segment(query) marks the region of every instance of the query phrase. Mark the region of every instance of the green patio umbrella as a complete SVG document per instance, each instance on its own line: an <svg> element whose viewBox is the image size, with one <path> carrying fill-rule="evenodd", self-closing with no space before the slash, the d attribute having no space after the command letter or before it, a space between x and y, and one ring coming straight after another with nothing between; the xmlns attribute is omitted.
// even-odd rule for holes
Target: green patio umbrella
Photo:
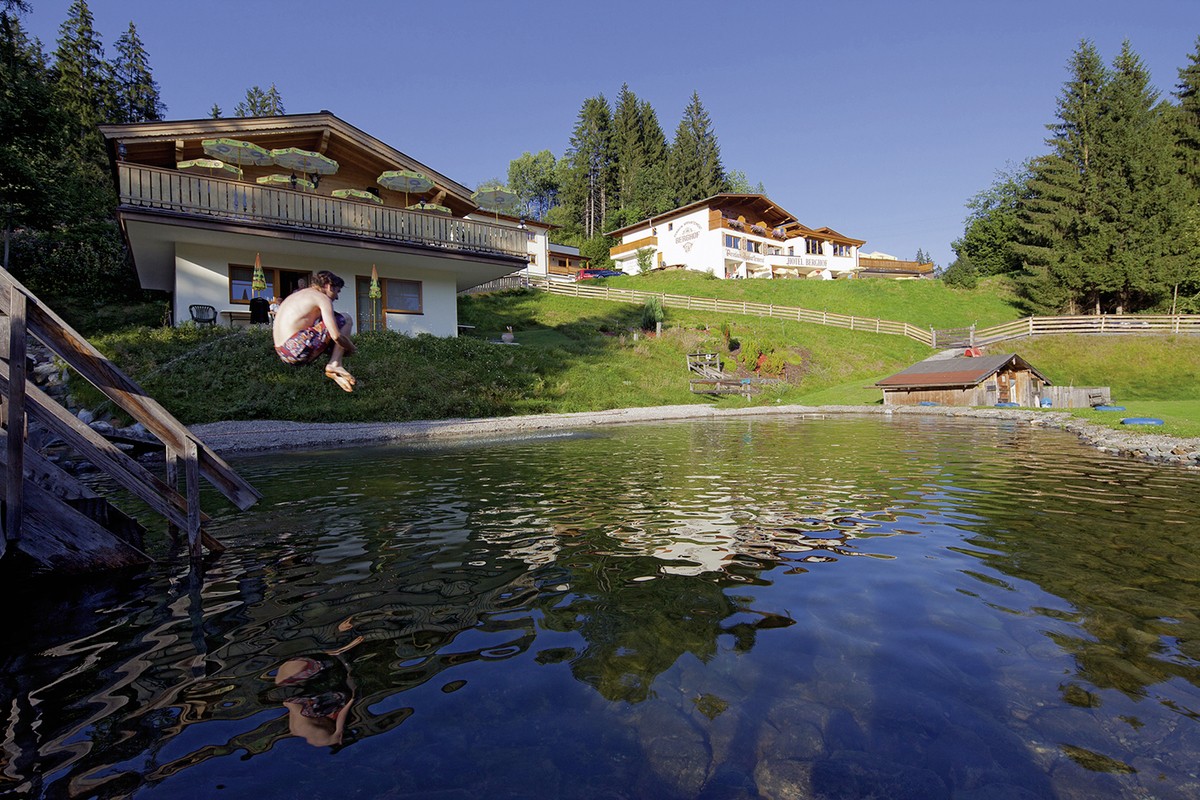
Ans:
<svg viewBox="0 0 1200 800"><path fill-rule="evenodd" d="M408 206L408 195L424 193L435 186L434 181L422 173L411 170L394 170L383 172L377 179L378 183L386 188L403 192L405 196L405 205Z"/></svg>
<svg viewBox="0 0 1200 800"><path fill-rule="evenodd" d="M420 203L407 206L407 210L414 210L430 212L436 212L449 214L453 211L448 207L443 205L432 203L424 203Z"/></svg>
<svg viewBox="0 0 1200 800"><path fill-rule="evenodd" d="M516 194L501 186L489 186L481 189L472 194L472 198L480 208L492 210L498 223L498 214L502 211L506 213L515 209L518 199Z"/></svg>
<svg viewBox="0 0 1200 800"><path fill-rule="evenodd" d="M202 172L212 176L217 173L221 173L238 178L242 177L242 170L233 164L229 164L219 159L200 158L177 162L177 169L183 171Z"/></svg>
<svg viewBox="0 0 1200 800"><path fill-rule="evenodd" d="M269 175L258 177L255 182L266 185L272 184L294 189L299 188L310 189L314 189L315 185L309 180L292 175L287 175L279 173L275 173Z"/></svg>
<svg viewBox="0 0 1200 800"><path fill-rule="evenodd" d="M327 175L336 173L339 168L338 162L319 153L292 147L276 149L269 152L272 162L280 166L308 174Z"/></svg>
<svg viewBox="0 0 1200 800"><path fill-rule="evenodd" d="M271 153L264 148L251 142L226 138L202 139L202 146L205 153L228 163L235 163L239 170L246 166L263 166L272 163Z"/></svg>
<svg viewBox="0 0 1200 800"><path fill-rule="evenodd" d="M350 188L335 190L330 195L343 199L352 199L380 204L383 203L381 199L372 193L364 190Z"/></svg>

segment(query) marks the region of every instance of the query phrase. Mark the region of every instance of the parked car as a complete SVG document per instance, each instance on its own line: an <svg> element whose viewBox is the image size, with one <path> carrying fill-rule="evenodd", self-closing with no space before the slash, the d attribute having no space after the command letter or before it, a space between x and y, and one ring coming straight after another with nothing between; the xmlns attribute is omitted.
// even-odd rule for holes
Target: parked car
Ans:
<svg viewBox="0 0 1200 800"><path fill-rule="evenodd" d="M615 270L587 268L578 271L575 277L575 281L580 281L595 278L609 277L623 275L623 272Z"/></svg>

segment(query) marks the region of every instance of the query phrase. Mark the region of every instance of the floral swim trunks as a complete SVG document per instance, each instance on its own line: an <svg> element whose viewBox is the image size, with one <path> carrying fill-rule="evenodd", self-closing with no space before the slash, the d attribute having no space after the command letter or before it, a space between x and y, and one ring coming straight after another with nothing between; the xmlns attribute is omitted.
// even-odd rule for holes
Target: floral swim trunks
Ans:
<svg viewBox="0 0 1200 800"><path fill-rule="evenodd" d="M331 337L322 320L318 319L315 324L294 334L282 345L276 347L277 354L284 363L291 364L309 364L328 348L331 342ZM335 317L340 328L344 323L343 314L335 312Z"/></svg>

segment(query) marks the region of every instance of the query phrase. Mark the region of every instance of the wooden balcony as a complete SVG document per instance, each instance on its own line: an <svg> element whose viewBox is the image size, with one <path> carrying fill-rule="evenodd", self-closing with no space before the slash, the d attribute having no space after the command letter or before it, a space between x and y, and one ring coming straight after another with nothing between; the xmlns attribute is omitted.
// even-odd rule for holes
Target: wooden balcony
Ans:
<svg viewBox="0 0 1200 800"><path fill-rule="evenodd" d="M239 223L320 231L463 252L526 257L525 231L490 223L470 221L439 213L414 211L364 202L339 199L314 193L188 174L173 170L120 162L118 169L120 203L123 208L153 210Z"/></svg>

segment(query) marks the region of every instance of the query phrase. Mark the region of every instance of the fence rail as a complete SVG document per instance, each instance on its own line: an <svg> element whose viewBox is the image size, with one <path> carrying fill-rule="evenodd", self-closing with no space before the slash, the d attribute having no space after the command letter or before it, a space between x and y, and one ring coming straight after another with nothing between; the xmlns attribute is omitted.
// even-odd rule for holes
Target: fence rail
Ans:
<svg viewBox="0 0 1200 800"><path fill-rule="evenodd" d="M905 336L928 346L987 345L1010 339L1041 335L1066 334L1112 334L1131 333L1154 334L1200 334L1200 315L1123 315L1030 317L981 329L975 327L945 330L926 329L907 323L778 305L651 292L607 286L590 286L585 282L559 283L542 277L530 277L529 286L556 294L639 304L656 297L664 307L778 318L868 332Z"/></svg>

